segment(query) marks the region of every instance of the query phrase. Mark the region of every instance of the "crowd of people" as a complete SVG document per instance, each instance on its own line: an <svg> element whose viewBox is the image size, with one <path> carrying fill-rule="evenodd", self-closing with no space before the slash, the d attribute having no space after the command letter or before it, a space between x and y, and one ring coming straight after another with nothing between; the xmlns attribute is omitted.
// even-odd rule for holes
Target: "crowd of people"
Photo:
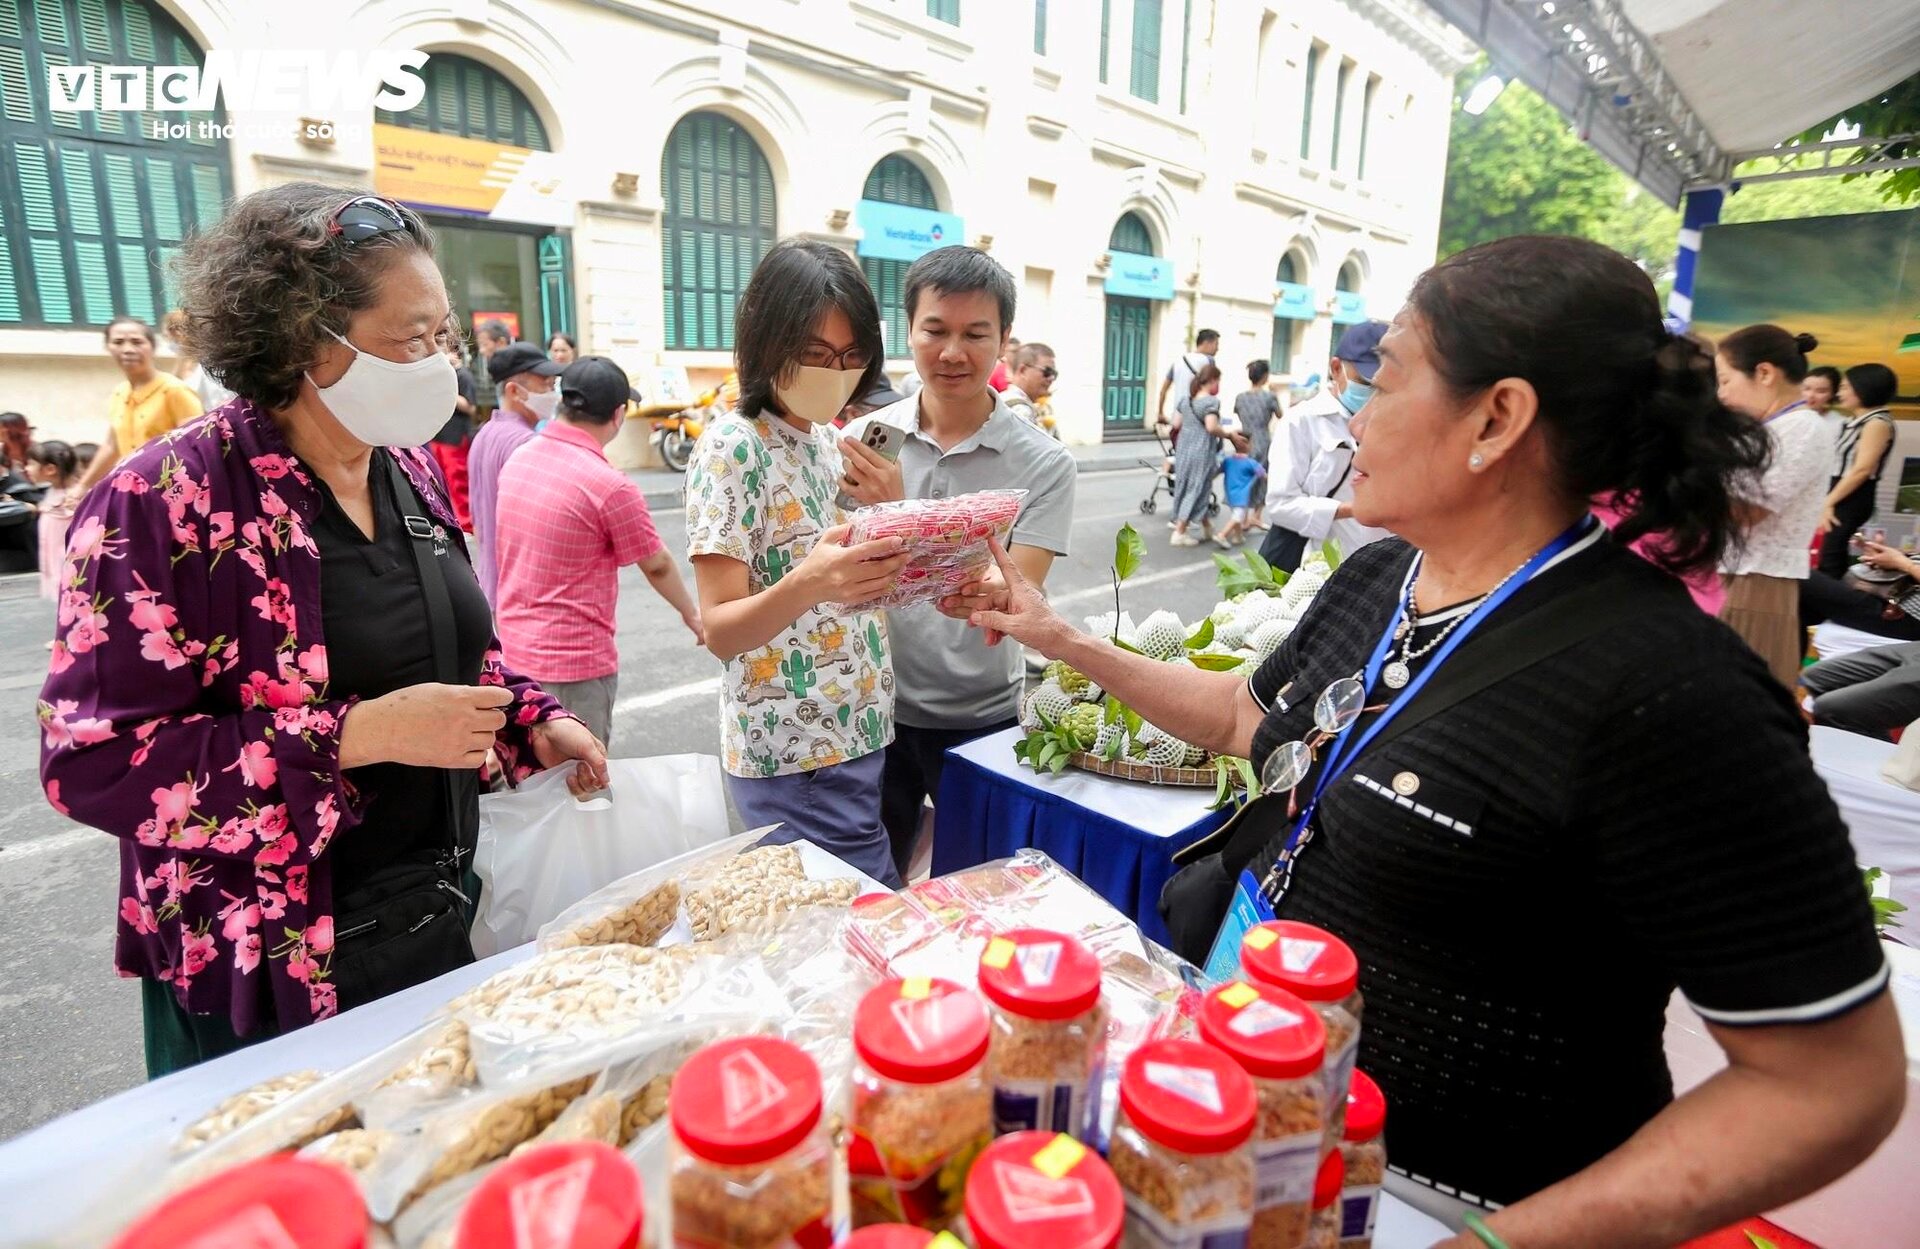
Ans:
<svg viewBox="0 0 1920 1249"><path fill-rule="evenodd" d="M116 320L106 342L126 378L92 457L7 442L69 522L41 725L48 800L122 842L117 968L141 980L147 1069L156 1076L385 995L469 961L479 791L557 767L580 796L604 787L617 703L619 571L633 565L723 668L717 705L728 794L744 825L814 842L889 886L906 878L949 749L1018 722L1021 648L1066 662L1179 740L1255 761L1299 743L1315 764L1297 789L1259 796L1170 882L1160 907L1180 953L1200 962L1232 906L1339 932L1359 954L1367 1006L1362 1063L1388 1090L1401 1195L1455 1224L1474 1209L1513 1244L1667 1245L1812 1190L1867 1156L1898 1116L1905 1075L1884 960L1841 819L1813 768L1795 703L1812 577L1811 543L1847 564L1888 456L1893 373L1875 364L1814 376L1811 337L1757 325L1712 344L1668 330L1647 276L1607 248L1564 238L1515 238L1467 250L1422 275L1399 317L1344 329L1319 392L1285 411L1265 360L1225 412L1216 333L1204 331L1163 377L1158 407L1175 431L1173 546L1199 546L1216 473L1232 510L1217 539L1228 547L1264 530L1261 550L1284 571L1327 540L1346 558L1307 616L1252 676L1162 663L1075 630L1047 604L1045 581L1070 544L1076 462L1039 419L1058 370L1051 348L1015 341L1016 282L989 254L953 245L916 260L902 282L913 374L888 402L879 304L845 250L803 237L773 245L741 294L734 329L739 401L700 435L684 483L688 587L634 482L606 459L637 397L622 368L559 334L540 346L483 322L471 376L426 223L393 201L298 182L243 197L181 254L183 377L156 370L151 328ZM989 489L1025 491L1010 539L981 578L933 606L876 609L910 556L898 537L850 544L849 508ZM1920 657L1872 655L1806 673L1814 717L1854 727L1884 711ZM1732 1069L1676 1100L1659 1046L1665 1002L1676 985L1706 1020ZM1555 879L1556 941L1531 941L1541 879ZM1360 721L1331 729L1319 706L1357 683ZM1903 552L1867 543L1868 572L1920 573ZM1880 608L1920 619L1910 581ZM232 394L200 415L211 384Z"/></svg>

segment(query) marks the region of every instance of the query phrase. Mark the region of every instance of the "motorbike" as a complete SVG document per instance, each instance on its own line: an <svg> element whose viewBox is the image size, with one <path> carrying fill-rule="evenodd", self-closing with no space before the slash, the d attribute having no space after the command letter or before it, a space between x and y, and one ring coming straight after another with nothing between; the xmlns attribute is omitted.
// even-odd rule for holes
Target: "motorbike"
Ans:
<svg viewBox="0 0 1920 1249"><path fill-rule="evenodd" d="M650 437L667 467L677 472L686 471L694 447L708 422L731 408L738 398L738 384L735 375L729 374L721 386L700 393L691 404L672 402L633 405L629 414L647 421L653 426Z"/></svg>

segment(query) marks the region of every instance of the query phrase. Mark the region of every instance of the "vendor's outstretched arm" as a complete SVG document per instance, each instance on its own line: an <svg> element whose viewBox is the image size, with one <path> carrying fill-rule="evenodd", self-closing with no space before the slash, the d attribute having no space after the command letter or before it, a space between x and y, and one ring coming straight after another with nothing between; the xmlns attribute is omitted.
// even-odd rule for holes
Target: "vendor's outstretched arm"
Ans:
<svg viewBox="0 0 1920 1249"><path fill-rule="evenodd" d="M1623 1145L1585 1170L1487 1218L1486 1225L1514 1249L1663 1249L1718 1230L1752 1214L1777 1208L1833 1181L1867 1158L1899 1119L1905 1091L1900 1030L1890 995L1885 993L1837 1018L1816 1023L1737 1028L1708 1024L1713 1036L1726 1052L1731 1066L1667 1107ZM1479 1238L1465 1232L1443 1243L1443 1249L1483 1249Z"/></svg>

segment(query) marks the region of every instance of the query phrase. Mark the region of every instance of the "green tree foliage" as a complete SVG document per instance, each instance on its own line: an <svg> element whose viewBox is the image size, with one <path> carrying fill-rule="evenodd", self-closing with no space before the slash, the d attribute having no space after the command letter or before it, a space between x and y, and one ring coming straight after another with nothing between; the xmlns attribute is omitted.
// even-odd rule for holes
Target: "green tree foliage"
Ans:
<svg viewBox="0 0 1920 1249"><path fill-rule="evenodd" d="M1857 127L1862 136L1872 138L1920 132L1920 73L1916 73L1880 94L1851 107L1795 137L1794 142L1817 142L1843 127ZM1841 182L1873 190L1880 198L1900 206L1920 198L1920 169L1910 168L1877 175L1847 175ZM1882 154L1895 160L1920 154L1920 143L1897 143L1885 145Z"/></svg>

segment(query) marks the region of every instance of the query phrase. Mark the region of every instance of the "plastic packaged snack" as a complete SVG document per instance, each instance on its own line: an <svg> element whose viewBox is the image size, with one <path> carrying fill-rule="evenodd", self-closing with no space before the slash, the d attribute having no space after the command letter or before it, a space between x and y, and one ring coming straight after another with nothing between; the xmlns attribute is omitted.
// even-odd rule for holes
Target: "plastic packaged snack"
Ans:
<svg viewBox="0 0 1920 1249"><path fill-rule="evenodd" d="M1242 940L1241 961L1244 975L1252 981L1286 990L1307 1003L1319 1014L1326 1028L1325 1086L1326 1128L1325 1150L1336 1150L1342 1137L1349 1080L1358 1053L1364 1002L1358 988L1358 961L1351 948L1341 939L1315 926L1293 921L1268 921L1251 928Z"/></svg>
<svg viewBox="0 0 1920 1249"><path fill-rule="evenodd" d="M910 558L896 579L893 589L876 599L857 605L862 610L895 609L938 600L981 576L991 566L990 536L1006 546L1027 492L1023 490L992 490L941 498L910 499L861 507L849 516L848 547L886 537L900 537Z"/></svg>
<svg viewBox="0 0 1920 1249"><path fill-rule="evenodd" d="M1370 1249L1387 1162L1383 1133L1386 1114L1386 1099L1376 1083L1357 1067L1352 1075L1348 1097L1345 1132L1340 1151L1344 1161L1344 1177L1341 1201L1340 1249Z"/></svg>
<svg viewBox="0 0 1920 1249"><path fill-rule="evenodd" d="M318 1070L302 1070L264 1081L223 1100L183 1131L175 1141L172 1151L177 1155L184 1155L230 1135L243 1126L320 1084L325 1077ZM320 1111L309 1125L287 1142L287 1147L296 1148L347 1125L355 1116L350 1105L338 1105Z"/></svg>
<svg viewBox="0 0 1920 1249"><path fill-rule="evenodd" d="M642 1186L632 1163L618 1151L595 1141L541 1146L494 1169L469 1198L460 1217L455 1240L460 1249L521 1249L536 1244L543 1249L633 1249L641 1240L644 1217Z"/></svg>
<svg viewBox="0 0 1920 1249"><path fill-rule="evenodd" d="M655 945L675 937L684 940L688 935L681 903L687 876L727 862L755 846L770 831L770 827L739 834L696 849L612 881L575 902L538 929L536 944L542 951L594 944ZM664 919L666 924L649 940L638 939L647 936Z"/></svg>
<svg viewBox="0 0 1920 1249"><path fill-rule="evenodd" d="M1101 1076L1106 1044L1107 1015L1101 999L1101 964L1084 944L1064 934L1029 928L1011 929L989 940L979 962L978 985L990 1007L991 1039L987 1068L993 1091L993 1127L996 1135L1039 1129L1096 1140Z"/></svg>
<svg viewBox="0 0 1920 1249"><path fill-rule="evenodd" d="M373 1217L384 1224L437 1187L509 1155L516 1146L540 1136L592 1082L586 1076L548 1087L508 1092L477 1092L431 1114L395 1149L383 1153L363 1178L362 1188Z"/></svg>
<svg viewBox="0 0 1920 1249"><path fill-rule="evenodd" d="M401 1144L403 1138L395 1132L377 1129L353 1128L334 1132L307 1145L298 1152L300 1157L337 1166L349 1172L358 1183L378 1166L384 1156Z"/></svg>
<svg viewBox="0 0 1920 1249"><path fill-rule="evenodd" d="M833 1150L822 1122L821 1088L816 1067L798 1047L771 1037L743 1037L716 1043L695 1054L677 1073L669 1103L674 1144L670 1183L674 1244L681 1249L767 1249L787 1245L815 1246L830 1243Z"/></svg>
<svg viewBox="0 0 1920 1249"><path fill-rule="evenodd" d="M735 931L752 931L766 928L790 911L813 906L846 907L852 903L859 884L850 879L812 880L807 877L799 849L791 844L758 847L719 863L710 863L687 873L682 903L694 940L709 941Z"/></svg>
<svg viewBox="0 0 1920 1249"><path fill-rule="evenodd" d="M114 1249L151 1249L158 1246L268 1242L249 1239L247 1228L269 1223L282 1249L362 1249L369 1244L368 1212L350 1176L340 1168L300 1158L281 1156L249 1162L226 1170L170 1196L140 1216L113 1242Z"/></svg>
<svg viewBox="0 0 1920 1249"><path fill-rule="evenodd" d="M1255 1174L1249 1142L1256 1120L1256 1096L1250 1079L1230 1057L1198 1041L1165 1038L1141 1046L1128 1060L1120 1082L1120 1107L1109 1146L1108 1161L1126 1197L1128 1221L1127 1244L1134 1249L1198 1249L1215 1244L1243 1243L1251 1228L1255 1196Z"/></svg>
<svg viewBox="0 0 1920 1249"><path fill-rule="evenodd" d="M1258 1105L1252 1148L1256 1173L1255 1213L1249 1243L1252 1249L1298 1249L1306 1237L1311 1215L1314 1183L1321 1163L1324 1123L1322 1064L1326 1031L1314 1010L1286 991L1236 980L1207 994L1198 1019L1199 1037L1237 1062L1253 1081Z"/></svg>
<svg viewBox="0 0 1920 1249"><path fill-rule="evenodd" d="M385 1127L425 1105L440 1102L478 1086L479 1074L471 1053L467 1024L459 1019L434 1021L390 1047L379 1057L387 1072L357 1103L360 1118L367 1127Z"/></svg>
<svg viewBox="0 0 1920 1249"><path fill-rule="evenodd" d="M1126 1203L1112 1171L1099 1155L1067 1134L1035 1131L1004 1135L979 1157L971 1170L966 1187L966 1216L976 1249L1111 1249L1121 1243Z"/></svg>
<svg viewBox="0 0 1920 1249"><path fill-rule="evenodd" d="M1341 1238L1341 1198L1344 1176L1344 1161L1338 1149L1325 1156L1317 1176L1313 1196L1313 1212L1308 1236L1305 1242L1306 1249L1337 1249Z"/></svg>
<svg viewBox="0 0 1920 1249"><path fill-rule="evenodd" d="M985 1070L990 1031L985 1009L976 995L950 981L919 977L885 981L865 995L854 1017L854 1068L849 1170L853 1225L902 1221L940 1232L961 1215L967 1171L992 1137L992 1101Z"/></svg>

